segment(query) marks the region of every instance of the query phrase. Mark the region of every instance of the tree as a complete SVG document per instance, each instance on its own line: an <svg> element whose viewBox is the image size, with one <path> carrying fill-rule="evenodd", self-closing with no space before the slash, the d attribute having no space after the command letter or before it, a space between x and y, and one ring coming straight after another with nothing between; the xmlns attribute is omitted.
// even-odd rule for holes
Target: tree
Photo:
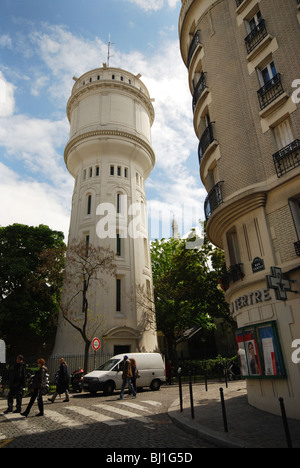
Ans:
<svg viewBox="0 0 300 468"><path fill-rule="evenodd" d="M96 292L97 288L105 286L105 276L114 276L116 273L116 267L114 263L115 256L114 252L100 246L87 245L86 242L73 240L68 246L62 298L60 305L63 319L77 331L81 336L85 345L84 371L87 373L89 349L93 338L96 334L97 330L103 325L98 311L92 309L90 303Z"/></svg>
<svg viewBox="0 0 300 468"><path fill-rule="evenodd" d="M33 353L40 352L45 342L51 347L55 335L62 282L62 272L64 267L65 251L64 237L62 232L54 231L47 226L42 225L35 227L17 224L5 227L0 227L0 332L6 340L12 352Z"/></svg>
<svg viewBox="0 0 300 468"><path fill-rule="evenodd" d="M158 330L162 331L166 339L169 358L176 360L176 342L182 335L185 330L193 326L198 326L205 330L210 330L215 327L213 318L222 317L229 321L230 317L229 308L225 301L224 294L217 286L217 280L218 272L212 268L212 258L217 266L221 264L219 256L206 238L201 248L194 249L186 248L186 241L179 239L157 240L151 244L151 251L157 325Z"/></svg>

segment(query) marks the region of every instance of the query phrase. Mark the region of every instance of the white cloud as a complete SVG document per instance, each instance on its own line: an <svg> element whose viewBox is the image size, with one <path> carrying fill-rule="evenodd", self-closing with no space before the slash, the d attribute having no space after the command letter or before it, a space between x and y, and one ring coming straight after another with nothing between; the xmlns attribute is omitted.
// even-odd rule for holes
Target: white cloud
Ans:
<svg viewBox="0 0 300 468"><path fill-rule="evenodd" d="M15 87L10 83L6 80L2 72L0 70L0 117L4 117L9 116L14 113L15 102L14 93Z"/></svg>
<svg viewBox="0 0 300 468"><path fill-rule="evenodd" d="M43 224L47 225L52 229L64 232L66 241L67 239L69 224L69 210L66 203L66 199L71 200L71 193L66 193L56 189L48 184L42 184L35 181L27 181L0 162L0 198L2 202L0 205L0 226L6 226L14 223L18 223L36 226Z"/></svg>
<svg viewBox="0 0 300 468"><path fill-rule="evenodd" d="M136 5L146 11L157 11L162 9L166 4L169 8L174 9L180 1L181 0L129 0L131 4L132 3Z"/></svg>
<svg viewBox="0 0 300 468"><path fill-rule="evenodd" d="M63 164L63 155L57 151L67 140L69 127L66 118L59 121L46 120L31 118L25 115L13 115L6 118L0 118L0 143L5 149L7 155L17 161L20 166L28 169L38 177L45 177L56 184L64 182L66 177Z"/></svg>

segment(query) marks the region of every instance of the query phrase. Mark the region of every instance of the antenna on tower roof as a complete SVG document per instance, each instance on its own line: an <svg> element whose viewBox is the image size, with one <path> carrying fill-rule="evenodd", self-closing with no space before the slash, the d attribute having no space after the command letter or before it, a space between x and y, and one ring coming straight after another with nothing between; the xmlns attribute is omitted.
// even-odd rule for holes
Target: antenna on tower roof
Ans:
<svg viewBox="0 0 300 468"><path fill-rule="evenodd" d="M108 49L107 61L107 65L109 68L110 57L112 57L110 54L110 48L112 44L113 44L115 43L111 43L110 38L110 34L109 32L109 36Z"/></svg>

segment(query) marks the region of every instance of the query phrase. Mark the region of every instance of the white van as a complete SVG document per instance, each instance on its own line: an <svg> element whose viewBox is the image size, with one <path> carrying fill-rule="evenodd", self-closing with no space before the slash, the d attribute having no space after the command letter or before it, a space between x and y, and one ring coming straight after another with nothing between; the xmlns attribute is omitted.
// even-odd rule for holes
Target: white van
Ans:
<svg viewBox="0 0 300 468"><path fill-rule="evenodd" d="M115 356L95 370L90 373L85 375L83 379L83 390L94 394L98 391L102 391L107 395L111 395L116 390L120 390L122 385L122 374L124 363L124 358L125 354L120 354ZM136 388L149 387L153 390L159 390L162 383L166 381L164 363L162 357L159 353L126 353L129 359L134 358L140 375L136 382Z"/></svg>

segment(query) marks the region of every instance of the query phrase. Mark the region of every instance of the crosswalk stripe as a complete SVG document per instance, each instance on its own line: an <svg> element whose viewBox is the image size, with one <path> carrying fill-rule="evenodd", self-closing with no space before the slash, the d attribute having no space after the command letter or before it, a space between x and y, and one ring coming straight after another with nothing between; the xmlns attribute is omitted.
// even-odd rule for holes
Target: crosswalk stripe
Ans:
<svg viewBox="0 0 300 468"><path fill-rule="evenodd" d="M160 407L158 406L162 406L162 403L160 402L149 400L145 400L147 401L140 401L143 403L149 404L153 406Z"/></svg>
<svg viewBox="0 0 300 468"><path fill-rule="evenodd" d="M136 409L149 413L151 413L151 411L147 408L146 407L132 402L126 401L122 401L122 405L128 406L132 408Z"/></svg>
<svg viewBox="0 0 300 468"><path fill-rule="evenodd" d="M125 417L133 419L137 419L137 420L146 424L149 424L149 420L142 416L136 413L134 413L130 411L124 410L118 406L119 407L110 406L103 404L97 404L99 405L95 405L95 407L103 409L108 411L113 412Z"/></svg>
<svg viewBox="0 0 300 468"><path fill-rule="evenodd" d="M76 412L84 416L91 418L96 421L99 422L109 425L120 425L125 424L124 422L117 420L114 419L110 417L81 407L73 406L69 406L65 409Z"/></svg>
<svg viewBox="0 0 300 468"><path fill-rule="evenodd" d="M32 434L39 434L45 431L44 430L44 429L35 425L31 419L30 417L30 420L24 418L24 417L17 413L17 414L11 413L13 414L8 413L10 414L5 415L6 419L12 420L17 422L18 424L18 429L25 432Z"/></svg>
<svg viewBox="0 0 300 468"><path fill-rule="evenodd" d="M82 422L71 419L64 415L55 411L49 410L48 409L46 413L45 413L47 418L49 418L56 423L65 426L63 427L68 427L72 429L79 427L81 428L87 425L86 423L82 423Z"/></svg>

